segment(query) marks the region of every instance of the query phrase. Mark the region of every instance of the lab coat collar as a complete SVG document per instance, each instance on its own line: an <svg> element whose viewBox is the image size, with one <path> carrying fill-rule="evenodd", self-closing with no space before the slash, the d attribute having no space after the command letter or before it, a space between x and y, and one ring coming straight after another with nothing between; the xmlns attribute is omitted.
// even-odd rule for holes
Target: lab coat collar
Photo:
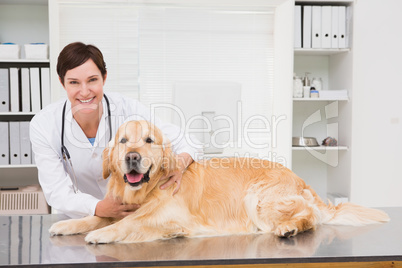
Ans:
<svg viewBox="0 0 402 268"><path fill-rule="evenodd" d="M94 149L100 145L105 144L109 141L103 141L103 139L108 138L109 134L109 129L108 131L109 125L105 125L107 114L107 106L106 102L104 98L102 98L103 111L96 135L94 145L91 144L83 131L75 119L73 118L71 108L71 102L67 99L66 107L65 124L65 135L67 135L69 142L77 146L84 148Z"/></svg>

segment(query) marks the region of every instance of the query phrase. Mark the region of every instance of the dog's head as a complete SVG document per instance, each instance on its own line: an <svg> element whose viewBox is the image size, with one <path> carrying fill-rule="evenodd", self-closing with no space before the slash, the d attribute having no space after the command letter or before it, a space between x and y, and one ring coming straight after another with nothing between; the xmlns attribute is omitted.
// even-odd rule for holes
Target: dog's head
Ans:
<svg viewBox="0 0 402 268"><path fill-rule="evenodd" d="M115 136L103 153L103 176L105 180L112 173L108 188L115 195L123 196L126 190L139 190L147 187L147 193L156 185L161 177L175 168L175 161L171 149L170 143L163 135L160 129L146 121L129 121L120 126Z"/></svg>

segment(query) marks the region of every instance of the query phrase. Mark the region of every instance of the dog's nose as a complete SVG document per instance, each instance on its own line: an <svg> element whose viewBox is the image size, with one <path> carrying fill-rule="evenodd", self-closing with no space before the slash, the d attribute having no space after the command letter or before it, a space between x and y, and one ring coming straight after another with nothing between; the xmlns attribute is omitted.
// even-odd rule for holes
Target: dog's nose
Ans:
<svg viewBox="0 0 402 268"><path fill-rule="evenodd" d="M127 153L125 158L126 162L131 163L138 163L141 159L141 155L139 153L135 152L129 152L131 153Z"/></svg>

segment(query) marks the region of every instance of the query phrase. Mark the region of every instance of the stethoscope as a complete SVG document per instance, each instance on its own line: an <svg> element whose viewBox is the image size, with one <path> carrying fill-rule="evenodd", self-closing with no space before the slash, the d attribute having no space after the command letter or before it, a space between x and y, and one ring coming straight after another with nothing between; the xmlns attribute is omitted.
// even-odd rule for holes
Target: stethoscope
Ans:
<svg viewBox="0 0 402 268"><path fill-rule="evenodd" d="M64 129L65 113L67 101L64 104L62 112L62 117L61 138L61 146L62 160L65 171L69 174L73 184L73 189L75 193L78 193L78 189L77 178L74 171L71 160L70 155L65 145L64 144ZM107 106L108 117L109 129L109 141L111 140L112 136L111 114L109 101L106 95L104 93L103 97L104 96Z"/></svg>

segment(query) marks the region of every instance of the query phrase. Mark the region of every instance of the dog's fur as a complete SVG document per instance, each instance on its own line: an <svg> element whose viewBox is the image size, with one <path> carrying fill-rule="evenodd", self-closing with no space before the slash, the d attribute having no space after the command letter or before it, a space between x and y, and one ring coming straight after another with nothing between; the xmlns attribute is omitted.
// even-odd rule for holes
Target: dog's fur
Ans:
<svg viewBox="0 0 402 268"><path fill-rule="evenodd" d="M326 205L308 185L291 171L280 164L253 158L218 158L192 163L183 174L178 194L172 195L176 185L166 190L161 190L159 186L167 181L166 175L175 169L177 164L169 145L159 129L145 121L131 121L122 125L108 148L103 152L103 178L109 178L107 195L120 198L127 204L141 204L137 211L122 219L102 218L94 216L57 222L49 230L52 235L66 235L90 232L85 239L88 243L102 243L121 242L125 243L149 241L158 239L178 237L212 236L245 233L271 232L281 237L288 237L307 230L313 229L320 224L335 224L356 226L389 221L388 215L382 211L347 203L336 206ZM130 173L133 169L142 174L149 172L149 182L143 181L133 184L125 179L125 174ZM133 163L132 154L142 156L137 166Z"/></svg>

